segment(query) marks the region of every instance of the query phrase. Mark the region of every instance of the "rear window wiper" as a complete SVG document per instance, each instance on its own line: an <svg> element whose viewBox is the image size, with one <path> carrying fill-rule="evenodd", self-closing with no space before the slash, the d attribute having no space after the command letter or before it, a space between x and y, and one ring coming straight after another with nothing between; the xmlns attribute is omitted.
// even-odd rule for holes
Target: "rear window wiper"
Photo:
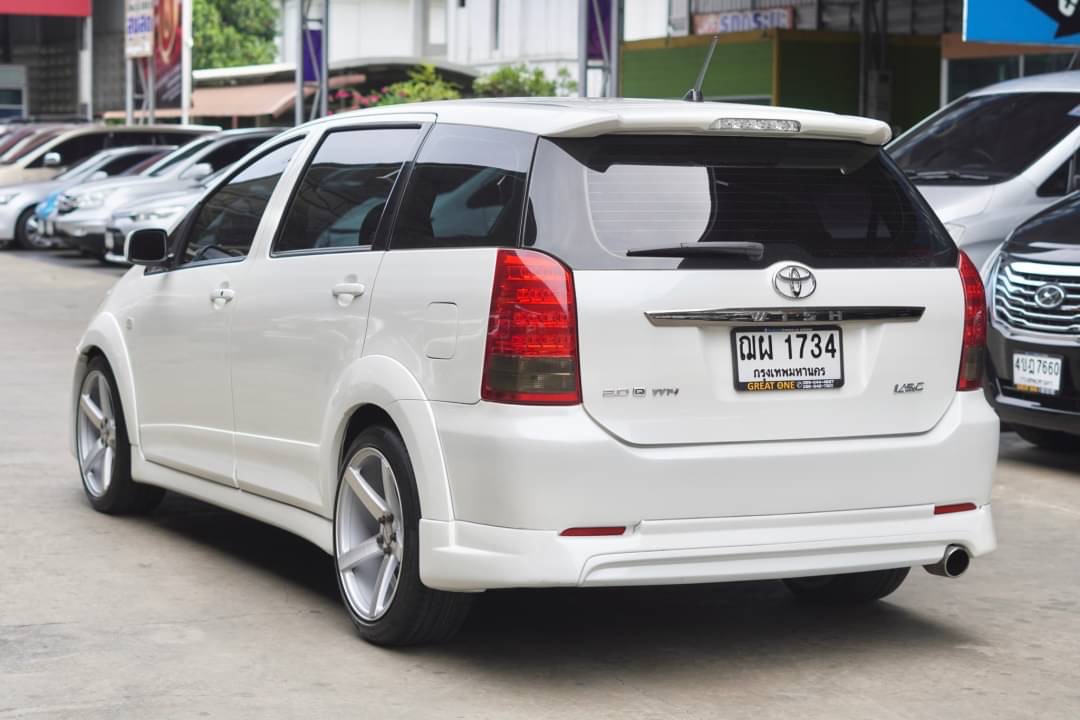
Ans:
<svg viewBox="0 0 1080 720"><path fill-rule="evenodd" d="M684 243L677 245L651 248L631 249L626 252L626 256L631 257L699 257L722 256L743 256L752 260L759 260L763 257L765 246L760 242L746 242L728 241L726 242L704 242Z"/></svg>
<svg viewBox="0 0 1080 720"><path fill-rule="evenodd" d="M909 178L919 180L963 180L981 182L990 180L991 176L985 174L956 170L935 170L913 171L904 171Z"/></svg>

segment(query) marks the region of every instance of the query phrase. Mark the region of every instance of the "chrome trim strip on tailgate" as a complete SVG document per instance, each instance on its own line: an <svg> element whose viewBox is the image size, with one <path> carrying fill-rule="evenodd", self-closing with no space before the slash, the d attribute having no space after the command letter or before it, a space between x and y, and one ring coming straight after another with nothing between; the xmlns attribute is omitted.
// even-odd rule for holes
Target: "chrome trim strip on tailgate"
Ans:
<svg viewBox="0 0 1080 720"><path fill-rule="evenodd" d="M833 322L875 321L884 322L920 320L925 311L925 307L917 306L839 306L835 307L817 307L793 308L788 307L650 311L644 313L652 324L660 326L714 324Z"/></svg>

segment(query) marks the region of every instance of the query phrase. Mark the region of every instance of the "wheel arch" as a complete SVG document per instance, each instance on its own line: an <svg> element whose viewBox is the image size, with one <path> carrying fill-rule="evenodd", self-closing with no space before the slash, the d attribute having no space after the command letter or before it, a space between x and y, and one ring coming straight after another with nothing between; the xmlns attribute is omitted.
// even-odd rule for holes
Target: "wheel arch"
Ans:
<svg viewBox="0 0 1080 720"><path fill-rule="evenodd" d="M79 390L91 359L96 356L103 357L108 364L116 382L121 401L123 415L130 444L134 447L139 446L138 417L130 358L119 324L112 314L103 313L96 316L78 343L69 410L71 414L69 425L69 448L75 453L74 414L77 410Z"/></svg>
<svg viewBox="0 0 1080 720"><path fill-rule="evenodd" d="M348 443L367 427L379 424L388 425L400 435L409 455L417 485L422 518L449 521L453 516L449 485L441 445L430 405L417 379L400 363L386 356L364 356L352 363L343 374L333 392L323 432L322 477L325 483L321 493L327 505L327 517L332 517L340 467Z"/></svg>

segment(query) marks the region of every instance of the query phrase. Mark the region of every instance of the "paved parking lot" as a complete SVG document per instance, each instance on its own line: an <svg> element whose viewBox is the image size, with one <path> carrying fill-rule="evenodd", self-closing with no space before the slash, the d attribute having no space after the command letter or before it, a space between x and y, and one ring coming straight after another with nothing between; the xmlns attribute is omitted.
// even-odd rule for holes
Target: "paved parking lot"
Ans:
<svg viewBox="0 0 1080 720"><path fill-rule="evenodd" d="M459 639L446 646L392 652L368 646L356 637L339 601L327 556L285 532L173 495L150 517L113 519L91 512L66 445L67 404L74 343L85 322L119 272L70 255L0 252L0 600L0 717L116 718L247 717L552 718L979 718L1078 718L1080 709L1080 457L1051 456L1005 433L994 495L1001 549L951 582L916 570L889 602L856 611L807 608L792 601L778 582L634 590L500 592L483 595Z"/></svg>

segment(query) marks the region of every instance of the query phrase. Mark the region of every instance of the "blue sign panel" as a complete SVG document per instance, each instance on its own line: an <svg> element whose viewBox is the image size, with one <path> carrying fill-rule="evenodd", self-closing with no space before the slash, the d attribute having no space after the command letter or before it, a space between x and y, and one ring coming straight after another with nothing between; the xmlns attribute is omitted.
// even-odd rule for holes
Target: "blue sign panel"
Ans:
<svg viewBox="0 0 1080 720"><path fill-rule="evenodd" d="M964 17L964 40L976 42L1000 42L1032 44L1080 45L1080 0L965 0Z"/></svg>

